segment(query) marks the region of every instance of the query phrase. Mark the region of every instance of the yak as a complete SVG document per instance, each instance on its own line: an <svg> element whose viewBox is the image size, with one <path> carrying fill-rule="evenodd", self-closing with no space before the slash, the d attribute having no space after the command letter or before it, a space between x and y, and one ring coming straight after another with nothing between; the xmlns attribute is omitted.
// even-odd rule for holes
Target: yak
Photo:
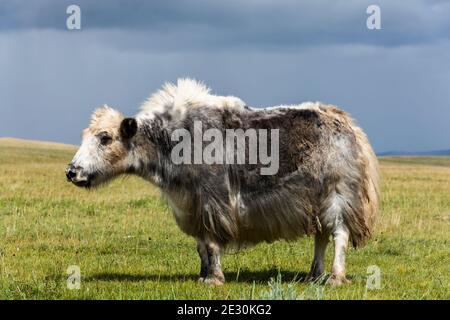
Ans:
<svg viewBox="0 0 450 320"><path fill-rule="evenodd" d="M213 95L203 83L189 79L179 79L176 84L167 83L145 101L136 116L127 118L120 112L105 105L93 113L89 127L83 131L82 143L65 172L68 180L78 187L93 188L123 174L137 175L158 187L172 210L176 222L182 231L196 239L200 263L199 281L213 285L223 284L225 280L220 261L221 254L232 248L241 248L263 242L272 242L276 240L294 240L305 235L314 236L314 256L307 280L313 281L325 275L325 252L331 237L334 244L334 259L331 273L326 282L336 286L347 282L345 261L348 244L358 247L365 245L372 235L379 204L379 176L377 159L364 132L354 122L348 114L335 106L316 102L265 108L249 107L238 97ZM245 161L236 163L220 161L214 163L173 161L174 150L179 148L180 132L198 135L198 122L202 130L214 129L216 134L224 134L230 130L276 130L278 135L265 139L266 143L277 143L277 149L270 152L277 155L276 173L261 174L265 164ZM246 152L245 160L249 159L252 144L248 143L235 154ZM192 154L183 149L183 159L191 160ZM216 158L225 157L231 150L226 150ZM244 143L252 136L244 134ZM264 147L257 142L257 149ZM200 148L206 148L203 140Z"/></svg>

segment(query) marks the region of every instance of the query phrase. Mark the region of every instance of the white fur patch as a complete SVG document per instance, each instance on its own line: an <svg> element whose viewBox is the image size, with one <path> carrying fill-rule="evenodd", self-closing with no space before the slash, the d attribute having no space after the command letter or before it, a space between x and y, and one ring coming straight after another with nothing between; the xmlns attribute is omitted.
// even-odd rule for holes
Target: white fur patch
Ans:
<svg viewBox="0 0 450 320"><path fill-rule="evenodd" d="M188 108L202 107L221 108L235 108L244 109L245 103L240 99L233 96L220 96L212 95L209 88L202 83L192 79L178 79L177 84L170 83L166 83L159 91L152 95L142 104L140 112L137 117L147 119L152 119L158 114L169 113L172 117L176 116L182 118Z"/></svg>

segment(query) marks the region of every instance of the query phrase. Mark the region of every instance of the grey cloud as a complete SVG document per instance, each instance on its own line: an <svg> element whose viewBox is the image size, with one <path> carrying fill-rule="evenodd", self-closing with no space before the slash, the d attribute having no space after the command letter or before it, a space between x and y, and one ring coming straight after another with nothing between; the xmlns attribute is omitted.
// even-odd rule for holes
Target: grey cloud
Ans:
<svg viewBox="0 0 450 320"><path fill-rule="evenodd" d="M83 27L85 31L97 29L116 29L125 30L153 38L159 38L158 42L151 41L141 42L141 46L156 44L160 50L170 50L177 41L183 40L187 49L213 49L235 47L293 47L326 44L364 44L392 46L438 41L450 38L450 4L443 1L409 0L393 1L383 0L375 2L381 6L383 30L373 32L366 29L366 7L374 2L366 0L300 1L290 0L270 1L266 0L252 1L229 0L225 1L193 0L147 1L101 0L97 1L81 0L77 2L82 9ZM31 2L4 0L0 5L0 29L7 30L27 29L31 28L65 30L65 8L74 1L47 0Z"/></svg>

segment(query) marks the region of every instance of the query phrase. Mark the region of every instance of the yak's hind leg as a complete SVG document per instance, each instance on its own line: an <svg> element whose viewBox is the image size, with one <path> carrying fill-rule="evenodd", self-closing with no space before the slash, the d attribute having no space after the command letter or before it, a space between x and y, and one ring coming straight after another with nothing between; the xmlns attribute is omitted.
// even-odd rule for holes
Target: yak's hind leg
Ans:
<svg viewBox="0 0 450 320"><path fill-rule="evenodd" d="M314 256L310 271L306 278L306 281L314 281L320 278L324 274L325 268L325 254L326 250L329 240L329 233L316 233L314 241Z"/></svg>
<svg viewBox="0 0 450 320"><path fill-rule="evenodd" d="M334 259L332 269L332 275L328 278L327 283L331 285L339 285L350 282L346 277L345 262L349 239L349 232L347 228L344 224L339 224L333 232L334 248Z"/></svg>
<svg viewBox="0 0 450 320"><path fill-rule="evenodd" d="M345 197L335 192L329 196L327 200L327 209L322 215L321 221L324 228L328 232L333 236L334 248L334 257L331 276L327 279L327 284L334 285L339 285L350 282L346 279L345 261L349 238L349 231L346 225L345 225L343 216L348 205Z"/></svg>
<svg viewBox="0 0 450 320"><path fill-rule="evenodd" d="M201 260L201 268L199 281L209 284L214 285L222 285L225 281L223 273L221 269L220 256L220 248L215 242L210 242L198 241L198 245L197 247Z"/></svg>

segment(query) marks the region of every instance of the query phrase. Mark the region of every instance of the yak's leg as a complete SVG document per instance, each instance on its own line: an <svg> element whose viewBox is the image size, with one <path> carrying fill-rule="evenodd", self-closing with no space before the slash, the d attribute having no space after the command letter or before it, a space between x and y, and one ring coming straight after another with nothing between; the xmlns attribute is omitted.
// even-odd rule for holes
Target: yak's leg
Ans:
<svg viewBox="0 0 450 320"><path fill-rule="evenodd" d="M306 281L314 281L321 277L324 273L325 265L325 254L326 250L329 240L329 233L316 233L314 241L314 256L310 271L307 277L306 276Z"/></svg>
<svg viewBox="0 0 450 320"><path fill-rule="evenodd" d="M206 277L207 277L209 265L208 255L206 247L206 245L203 241L199 240L197 240L197 251L200 257L201 263L200 273L199 280L201 282L203 282Z"/></svg>
<svg viewBox="0 0 450 320"><path fill-rule="evenodd" d="M208 262L209 262L206 279L205 277L204 282L212 285L222 285L225 281L223 273L221 269L220 256L220 247L216 243L212 242L206 242L206 249L208 257Z"/></svg>
<svg viewBox="0 0 450 320"><path fill-rule="evenodd" d="M334 248L334 258L332 270L332 274L327 281L328 284L335 285L339 285L350 282L346 277L345 263L346 253L348 246L349 236L349 232L347 228L343 224L339 224L333 232Z"/></svg>

